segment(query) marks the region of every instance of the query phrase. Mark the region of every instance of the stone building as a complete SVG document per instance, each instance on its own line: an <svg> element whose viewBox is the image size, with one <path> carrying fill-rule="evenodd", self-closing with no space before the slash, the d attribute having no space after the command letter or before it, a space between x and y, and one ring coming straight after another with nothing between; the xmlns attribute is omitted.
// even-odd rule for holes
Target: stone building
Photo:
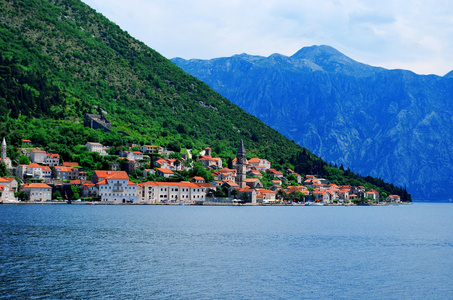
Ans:
<svg viewBox="0 0 453 300"><path fill-rule="evenodd" d="M11 159L7 157L7 146L5 138L3 138L1 149L1 160L0 162L2 162L6 164L7 168L11 168L12 166Z"/></svg>
<svg viewBox="0 0 453 300"><path fill-rule="evenodd" d="M84 120L84 125L85 127L89 127L95 129L101 129L105 131L105 132L109 132L111 129L112 124L111 123L104 115L90 114L86 114Z"/></svg>

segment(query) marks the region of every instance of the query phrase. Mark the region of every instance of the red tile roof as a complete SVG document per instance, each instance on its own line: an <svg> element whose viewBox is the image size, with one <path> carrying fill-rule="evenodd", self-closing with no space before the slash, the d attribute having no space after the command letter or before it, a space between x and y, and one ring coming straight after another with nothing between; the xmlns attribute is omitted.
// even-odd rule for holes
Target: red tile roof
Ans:
<svg viewBox="0 0 453 300"><path fill-rule="evenodd" d="M211 188L215 188L215 186L209 183L194 183L200 187Z"/></svg>
<svg viewBox="0 0 453 300"><path fill-rule="evenodd" d="M94 172L98 178L105 178L122 179L129 179L129 177L125 171L115 171L101 170L97 170Z"/></svg>
<svg viewBox="0 0 453 300"><path fill-rule="evenodd" d="M46 188L51 189L53 188L48 185L43 183L27 183L21 186L23 187L20 188Z"/></svg>
<svg viewBox="0 0 453 300"><path fill-rule="evenodd" d="M271 190L265 189L257 189L256 188L257 192L264 194L264 193L269 194L271 193L274 194L277 192Z"/></svg>
<svg viewBox="0 0 453 300"><path fill-rule="evenodd" d="M15 178L13 177L0 177L0 182L11 182L15 180Z"/></svg>
<svg viewBox="0 0 453 300"><path fill-rule="evenodd" d="M259 163L261 160L260 159L255 157L256 158L253 158L249 160L248 159L248 163Z"/></svg>
<svg viewBox="0 0 453 300"><path fill-rule="evenodd" d="M168 169L162 168L157 168L157 172L158 171L165 174L174 174L174 172Z"/></svg>
<svg viewBox="0 0 453 300"><path fill-rule="evenodd" d="M32 163L30 164L26 167L33 168L42 168L42 166L36 163Z"/></svg>
<svg viewBox="0 0 453 300"><path fill-rule="evenodd" d="M73 168L71 167L59 166L55 166L55 169L60 172L72 172L73 170Z"/></svg>

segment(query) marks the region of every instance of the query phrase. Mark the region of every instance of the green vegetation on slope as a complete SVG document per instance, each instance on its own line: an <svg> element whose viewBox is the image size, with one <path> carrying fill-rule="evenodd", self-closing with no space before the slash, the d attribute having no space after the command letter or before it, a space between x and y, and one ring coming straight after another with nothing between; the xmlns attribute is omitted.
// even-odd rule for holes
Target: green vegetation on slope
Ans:
<svg viewBox="0 0 453 300"><path fill-rule="evenodd" d="M317 174L328 178L330 169L338 169L328 165L307 150L292 142L210 89L206 84L185 73L171 62L139 41L131 37L117 26L81 2L74 0L20 0L0 2L0 72L1 136L7 135L12 147L18 146L18 137L29 138L61 154L67 160L73 158L76 146L89 141L98 141L114 146L123 145L127 142L160 144L177 150L182 147L199 150L209 145L215 154L225 158L234 158L239 139L244 139L249 155L270 159L276 168L290 167L303 174ZM85 113L96 113L101 109L106 111L114 132L106 134L82 128L81 121ZM360 181L365 185L370 185L361 176L343 173L336 182ZM389 186L388 193L403 192L398 188ZM122 136L116 131L123 131L131 136Z"/></svg>

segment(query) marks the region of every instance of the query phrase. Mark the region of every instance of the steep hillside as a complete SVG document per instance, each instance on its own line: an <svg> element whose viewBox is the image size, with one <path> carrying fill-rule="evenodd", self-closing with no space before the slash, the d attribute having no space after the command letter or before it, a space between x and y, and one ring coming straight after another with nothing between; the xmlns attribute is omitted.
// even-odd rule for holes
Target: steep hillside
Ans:
<svg viewBox="0 0 453 300"><path fill-rule="evenodd" d="M388 70L359 63L328 46L314 46L301 49L291 57L275 54L268 57L260 57L243 54L231 57L208 60L184 60L177 58L172 60L184 70L209 84L212 88L283 134L326 160L345 165L362 174L369 174L407 187L416 199L450 199L453 186L453 117L453 79L448 76L423 76L402 70Z"/></svg>
<svg viewBox="0 0 453 300"><path fill-rule="evenodd" d="M170 61L123 31L117 26L78 0L16 0L0 2L0 75L0 100L1 104L0 135L6 137L12 151L20 144L22 138L27 138L61 154L64 161L77 158L78 146L92 140L118 147L130 142L142 144L152 143L178 150L182 147L191 148L195 152L209 145L215 154L225 158L234 158L239 139L244 139L249 155L258 156L271 160L277 168L292 167L302 174L312 173L326 176L338 183L353 182L368 186L377 185L381 192L403 194L403 190L375 178L358 176L348 170L344 171L329 165L305 149L294 143L212 90L209 86L182 71ZM104 111L113 125L111 133L104 134L81 126L83 115L88 112L94 113ZM103 169L108 165L107 161L90 160L83 164Z"/></svg>

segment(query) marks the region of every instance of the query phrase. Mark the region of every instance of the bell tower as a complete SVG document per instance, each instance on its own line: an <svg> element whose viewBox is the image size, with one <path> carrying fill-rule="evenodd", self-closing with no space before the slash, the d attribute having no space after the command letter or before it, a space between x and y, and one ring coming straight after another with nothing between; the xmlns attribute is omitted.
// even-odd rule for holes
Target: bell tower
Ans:
<svg viewBox="0 0 453 300"><path fill-rule="evenodd" d="M7 147L5 138L3 138L1 149L1 162L5 163L6 164Z"/></svg>
<svg viewBox="0 0 453 300"><path fill-rule="evenodd" d="M236 168L237 172L237 183L241 189L246 187L246 163L247 165L246 153L244 145L242 138L238 149L237 158Z"/></svg>

